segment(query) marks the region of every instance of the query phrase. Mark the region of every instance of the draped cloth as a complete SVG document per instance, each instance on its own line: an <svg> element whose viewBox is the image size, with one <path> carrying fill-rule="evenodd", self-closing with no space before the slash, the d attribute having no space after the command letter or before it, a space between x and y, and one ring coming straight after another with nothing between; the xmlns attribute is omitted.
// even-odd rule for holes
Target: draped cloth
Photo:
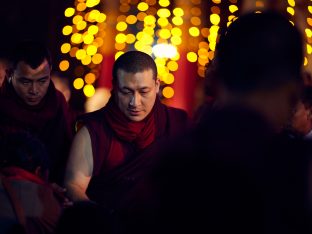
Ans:
<svg viewBox="0 0 312 234"><path fill-rule="evenodd" d="M19 131L27 131L43 142L48 152L50 163L50 178L53 182L62 183L65 166L70 145L73 135L73 129L72 118L67 104L64 97L60 92L56 90L52 82L51 81L46 95L38 105L34 106L27 105L16 93L11 83L6 80L0 90L0 136L4 137L7 134Z"/></svg>
<svg viewBox="0 0 312 234"><path fill-rule="evenodd" d="M88 129L91 139L93 158L93 175L87 190L87 195L93 200L105 206L113 209L118 204L120 197L126 195L129 188L135 184L136 178L141 177L142 173L147 169L152 160L150 156L157 144L166 139L177 135L183 132L189 125L189 120L185 111L178 109L166 106L157 98L154 106L151 112L144 120L137 122L129 121L119 110L112 97L105 107L97 111L84 115L80 120L84 126Z"/></svg>
<svg viewBox="0 0 312 234"><path fill-rule="evenodd" d="M149 145L154 141L156 132L155 119L155 109L159 109L160 105L160 101L157 99L156 103L150 114L142 121L136 122L131 121L120 111L118 107L113 100L115 98L111 98L107 105L107 110L104 115L108 123L111 128L120 139L129 142L133 142L138 148L143 149ZM164 116L162 114L159 118L163 121Z"/></svg>

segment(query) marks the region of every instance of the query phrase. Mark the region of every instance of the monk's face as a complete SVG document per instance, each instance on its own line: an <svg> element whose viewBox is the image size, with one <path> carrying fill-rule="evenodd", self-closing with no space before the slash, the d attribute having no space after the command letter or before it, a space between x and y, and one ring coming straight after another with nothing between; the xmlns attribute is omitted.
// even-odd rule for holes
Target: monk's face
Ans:
<svg viewBox="0 0 312 234"><path fill-rule="evenodd" d="M155 80L153 77L153 73L152 69L148 69L141 72L133 73L129 73L122 70L118 70L117 75L118 78L117 87L115 87L116 97L116 102L121 112L130 120L135 122L143 120L151 111L155 103L156 98L159 91L160 83L158 79Z"/></svg>
<svg viewBox="0 0 312 234"><path fill-rule="evenodd" d="M34 106L40 103L45 96L47 92L49 86L51 69L49 64L47 60L44 60L38 67L34 69L27 64L23 61L19 62L16 67L13 73L12 80L12 84L17 94L27 105Z"/></svg>

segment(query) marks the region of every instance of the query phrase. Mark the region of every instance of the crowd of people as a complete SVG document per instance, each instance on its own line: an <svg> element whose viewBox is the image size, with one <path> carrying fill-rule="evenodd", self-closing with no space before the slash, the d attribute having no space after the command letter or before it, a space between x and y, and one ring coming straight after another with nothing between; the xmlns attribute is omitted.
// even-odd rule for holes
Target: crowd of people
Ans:
<svg viewBox="0 0 312 234"><path fill-rule="evenodd" d="M312 124L312 103L311 80L303 70L303 40L300 31L278 12L245 13L234 21L220 37L213 63L207 66L206 81L207 101L192 119L184 110L163 105L158 94L161 87L154 59L142 51L127 51L114 62L111 96L105 107L91 113L73 114L63 94L57 90L51 78L52 68L51 56L46 46L38 42L26 41L18 44L4 63L5 72L0 94L0 233L109 233L113 234L152 233L311 233L311 212L312 192L311 169L312 144L311 140Z"/></svg>

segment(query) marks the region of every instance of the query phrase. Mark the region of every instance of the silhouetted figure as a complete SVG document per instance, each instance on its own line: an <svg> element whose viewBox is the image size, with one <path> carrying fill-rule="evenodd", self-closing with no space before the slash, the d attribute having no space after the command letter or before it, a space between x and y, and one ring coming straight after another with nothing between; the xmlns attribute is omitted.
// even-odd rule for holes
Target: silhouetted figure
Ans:
<svg viewBox="0 0 312 234"><path fill-rule="evenodd" d="M299 96L301 84L301 68L303 60L302 41L301 34L285 17L273 12L251 13L241 16L231 24L217 46L218 91L217 100L218 105L202 117L201 121L194 131L171 142L158 153L162 157L151 173L143 178L136 191L140 191L145 187L145 200L139 198L130 216L128 209L120 213L120 219L124 220L124 233L308 233L310 221L308 214L308 179L307 175L309 162L306 154L308 145L301 141L293 141L280 135L281 129L289 119Z"/></svg>

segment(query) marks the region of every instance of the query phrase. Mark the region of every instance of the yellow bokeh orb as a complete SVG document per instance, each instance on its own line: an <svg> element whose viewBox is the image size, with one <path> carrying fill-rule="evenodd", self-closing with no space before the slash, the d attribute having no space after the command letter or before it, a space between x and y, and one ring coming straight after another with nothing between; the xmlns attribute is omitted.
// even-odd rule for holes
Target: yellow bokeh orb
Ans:
<svg viewBox="0 0 312 234"><path fill-rule="evenodd" d="M104 13L100 13L95 20L99 23L103 23L106 19L106 15Z"/></svg>
<svg viewBox="0 0 312 234"><path fill-rule="evenodd" d="M85 66L90 64L92 60L91 61L91 56L90 55L86 55L81 61L82 64L85 65Z"/></svg>
<svg viewBox="0 0 312 234"><path fill-rule="evenodd" d="M75 11L75 9L71 7L70 7L66 9L64 13L65 16L68 17L72 17L74 15Z"/></svg>
<svg viewBox="0 0 312 234"><path fill-rule="evenodd" d="M235 5L230 5L229 7L229 11L232 13L236 12L238 9L239 8Z"/></svg>
<svg viewBox="0 0 312 234"><path fill-rule="evenodd" d="M115 38L115 40L116 42L121 44L122 43L126 42L127 37L126 36L126 35L122 33L118 33Z"/></svg>
<svg viewBox="0 0 312 234"><path fill-rule="evenodd" d="M178 45L182 44L182 38L178 36L172 36L170 39L171 43L174 45Z"/></svg>
<svg viewBox="0 0 312 234"><path fill-rule="evenodd" d="M197 54L194 52L188 52L187 55L187 60L190 62L196 62L197 60Z"/></svg>
<svg viewBox="0 0 312 234"><path fill-rule="evenodd" d="M76 44L80 44L83 40L82 35L79 33L74 33L71 37L71 41Z"/></svg>
<svg viewBox="0 0 312 234"><path fill-rule="evenodd" d="M177 71L178 69L178 63L175 61L169 61L167 65L167 67L168 67L170 71Z"/></svg>
<svg viewBox="0 0 312 234"><path fill-rule="evenodd" d="M92 34L88 34L87 32L87 34L83 36L83 42L88 45L92 43L94 40L94 36Z"/></svg>
<svg viewBox="0 0 312 234"><path fill-rule="evenodd" d="M157 15L160 17L165 17L166 18L170 17L171 13L170 10L169 10L166 8L162 8L157 11Z"/></svg>
<svg viewBox="0 0 312 234"><path fill-rule="evenodd" d="M210 16L210 20L213 25L218 25L220 22L220 16L217 14L211 14Z"/></svg>
<svg viewBox="0 0 312 234"><path fill-rule="evenodd" d="M145 2L141 2L137 5L137 9L141 11L146 11L149 7L149 5Z"/></svg>
<svg viewBox="0 0 312 234"><path fill-rule="evenodd" d="M294 8L290 7L287 7L287 12L291 15L293 16L295 13L295 12Z"/></svg>
<svg viewBox="0 0 312 234"><path fill-rule="evenodd" d="M99 4L100 2L100 0L87 0L86 2L86 6L90 8L91 8Z"/></svg>
<svg viewBox="0 0 312 234"><path fill-rule="evenodd" d="M174 91L172 87L166 86L168 87L165 87L162 91L163 96L166 98L172 98L174 95Z"/></svg>
<svg viewBox="0 0 312 234"><path fill-rule="evenodd" d="M76 27L78 30L82 30L86 28L87 24L86 21L82 20L83 21L79 21L76 26Z"/></svg>
<svg viewBox="0 0 312 234"><path fill-rule="evenodd" d="M159 5L163 7L168 7L170 5L170 1L168 0L159 0Z"/></svg>
<svg viewBox="0 0 312 234"><path fill-rule="evenodd" d="M125 31L126 30L128 25L126 25L128 24L122 21L118 23L117 22L116 29L119 31Z"/></svg>
<svg viewBox="0 0 312 234"><path fill-rule="evenodd" d="M87 50L86 48L87 55L95 55L97 52L97 47L94 45L88 45Z"/></svg>
<svg viewBox="0 0 312 234"><path fill-rule="evenodd" d="M176 16L172 18L172 23L175 25L179 26L183 24L183 19L180 17Z"/></svg>
<svg viewBox="0 0 312 234"><path fill-rule="evenodd" d="M168 73L163 79L164 83L168 84L172 84L174 81L174 75L170 73Z"/></svg>
<svg viewBox="0 0 312 234"><path fill-rule="evenodd" d="M84 86L83 91L86 97L92 97L95 93L95 89L93 85L89 84L88 84Z"/></svg>
<svg viewBox="0 0 312 234"><path fill-rule="evenodd" d="M115 60L117 60L117 58L123 54L125 53L122 51L118 51L115 55Z"/></svg>
<svg viewBox="0 0 312 234"><path fill-rule="evenodd" d="M89 29L87 30L89 34L90 34L94 35L98 33L99 29L99 27L95 25L91 25L87 28Z"/></svg>
<svg viewBox="0 0 312 234"><path fill-rule="evenodd" d="M71 48L71 47L70 43L63 43L61 47L61 52L64 54L69 52Z"/></svg>
<svg viewBox="0 0 312 234"><path fill-rule="evenodd" d="M166 27L169 23L168 19L163 17L161 17L157 20L157 24L161 26L162 27Z"/></svg>
<svg viewBox="0 0 312 234"><path fill-rule="evenodd" d="M81 78L76 78L73 82L73 87L78 90L82 88L83 88L84 84L84 80Z"/></svg>
<svg viewBox="0 0 312 234"><path fill-rule="evenodd" d="M86 51L83 49L78 49L76 53L76 57L79 61L80 60L84 59L86 55Z"/></svg>
<svg viewBox="0 0 312 234"><path fill-rule="evenodd" d="M307 57L304 57L304 66L307 66L308 65L308 61Z"/></svg>
<svg viewBox="0 0 312 234"><path fill-rule="evenodd" d="M173 13L175 16L182 17L184 14L184 10L181 8L175 8L173 11Z"/></svg>
<svg viewBox="0 0 312 234"><path fill-rule="evenodd" d="M77 24L84 19L83 18L81 15L77 15L75 16L74 16L72 20L73 24Z"/></svg>
<svg viewBox="0 0 312 234"><path fill-rule="evenodd" d="M147 25L151 25L155 24L156 20L156 19L153 15L149 15L144 18L144 23Z"/></svg>
<svg viewBox="0 0 312 234"><path fill-rule="evenodd" d="M295 7L295 0L288 0L288 4L292 7Z"/></svg>
<svg viewBox="0 0 312 234"><path fill-rule="evenodd" d="M134 34L127 34L126 37L126 43L129 44L133 44L135 42L136 38Z"/></svg>
<svg viewBox="0 0 312 234"><path fill-rule="evenodd" d="M189 34L194 37L198 37L200 34L200 30L196 27L193 27L189 28Z"/></svg>
<svg viewBox="0 0 312 234"><path fill-rule="evenodd" d="M164 39L169 39L171 37L171 33L169 29L163 29L159 30L159 36Z"/></svg>
<svg viewBox="0 0 312 234"><path fill-rule="evenodd" d="M72 26L67 25L63 27L62 31L63 35L66 35L64 36L71 34L73 30Z"/></svg>

